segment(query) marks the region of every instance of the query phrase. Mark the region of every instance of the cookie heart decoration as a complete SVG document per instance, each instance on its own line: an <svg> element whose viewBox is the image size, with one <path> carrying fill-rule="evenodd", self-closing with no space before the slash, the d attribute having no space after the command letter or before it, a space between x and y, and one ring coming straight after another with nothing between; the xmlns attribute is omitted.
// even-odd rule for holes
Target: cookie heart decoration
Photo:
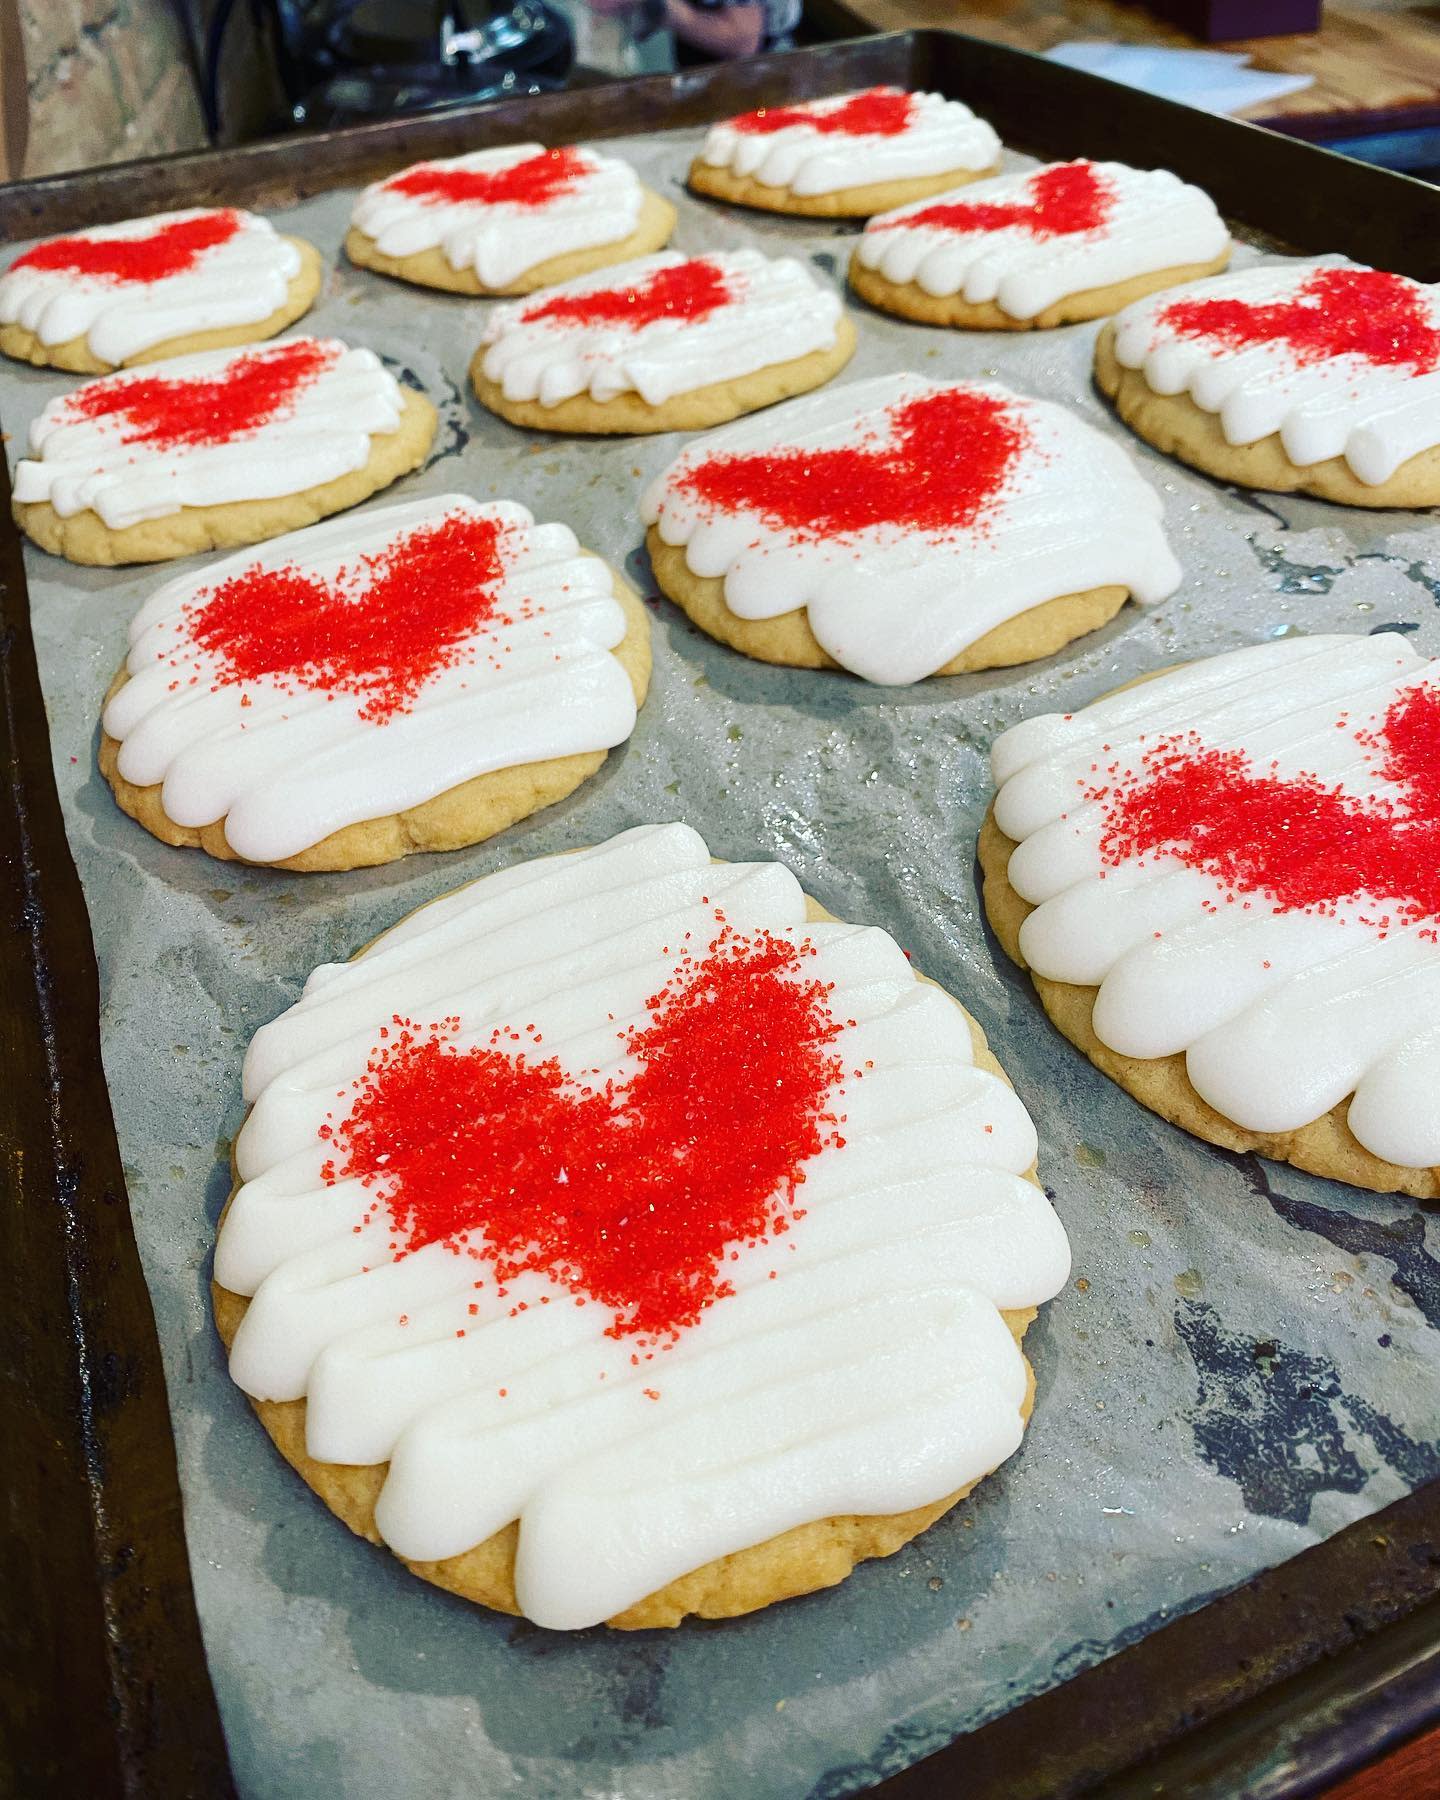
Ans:
<svg viewBox="0 0 1440 1800"><path fill-rule="evenodd" d="M28 270L78 275L109 282L150 284L190 272L207 252L234 239L243 228L243 216L232 208L170 217L148 229L121 236L72 236L47 240L21 255L10 266L11 271Z"/></svg>
<svg viewBox="0 0 1440 1800"><path fill-rule="evenodd" d="M1114 184L1092 163L1076 162L1045 167L1026 179L1023 196L1004 200L945 200L910 208L899 214L880 215L866 230L873 233L929 227L955 233L1020 230L1040 241L1103 230L1115 208Z"/></svg>
<svg viewBox="0 0 1440 1800"><path fill-rule="evenodd" d="M184 374L131 376L90 384L71 394L59 407L59 424L90 423L110 427L122 443L161 450L227 444L292 411L297 399L339 361L345 347L333 341L299 339L225 360L213 375L199 371Z"/></svg>
<svg viewBox="0 0 1440 1800"><path fill-rule="evenodd" d="M893 527L910 528L938 537L973 530L996 505L1029 438L1023 416L1002 392L975 387L945 387L894 405L877 425L846 447L782 448L752 453L720 451L689 466L674 479L673 490L711 511L753 514L800 540L819 540Z"/></svg>
<svg viewBox="0 0 1440 1800"><path fill-rule="evenodd" d="M1238 298L1202 297L1177 300L1159 310L1158 325L1185 337L1207 340L1235 351L1266 344L1284 348L1301 368L1334 359L1356 357L1366 363L1426 374L1440 366L1440 324L1418 285L1401 276L1370 269L1322 268L1307 277L1290 299L1253 302Z"/></svg>
<svg viewBox="0 0 1440 1800"><path fill-rule="evenodd" d="M804 971L814 949L761 930L738 934L718 922L708 946L681 952L665 985L646 999L647 1019L616 1034L629 1074L588 1088L572 1078L538 1033L513 1034L497 1026L481 1044L456 1045L454 1023L417 1027L396 1018L375 1047L347 1113L332 1112L317 1133L332 1151L320 1173L328 1186L353 1178L374 1194L409 1251L442 1239L490 1268L502 1288L528 1271L608 1310L612 1335L671 1342L707 1308L734 1291L722 1274L731 1250L781 1236L799 1216L803 1166L825 1146L845 1143L829 1099L842 1071L833 1047L840 1030L822 985Z"/></svg>
<svg viewBox="0 0 1440 1800"><path fill-rule="evenodd" d="M875 88L848 96L840 104L767 108L740 115L728 122L731 130L744 135L771 135L797 127L824 136L895 136L904 132L914 116L916 97L896 89Z"/></svg>
<svg viewBox="0 0 1440 1800"><path fill-rule="evenodd" d="M543 207L563 195L571 193L592 171L593 160L574 147L538 151L517 161L492 168L457 166L450 164L420 164L384 182L385 192L431 205L467 204L519 208Z"/></svg>

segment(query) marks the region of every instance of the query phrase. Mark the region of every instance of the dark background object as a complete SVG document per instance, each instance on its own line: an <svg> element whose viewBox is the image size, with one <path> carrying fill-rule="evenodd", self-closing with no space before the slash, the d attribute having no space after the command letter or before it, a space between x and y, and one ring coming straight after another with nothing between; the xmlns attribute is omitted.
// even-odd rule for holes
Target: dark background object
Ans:
<svg viewBox="0 0 1440 1800"><path fill-rule="evenodd" d="M1148 10L1210 42L1316 31L1321 27L1322 0L1146 0Z"/></svg>
<svg viewBox="0 0 1440 1800"><path fill-rule="evenodd" d="M368 0L249 0L252 51L272 58L288 111L270 122L272 129L289 125L327 127L503 97L551 91L563 86L575 56L569 21L547 0ZM201 98L212 140L221 136L222 67L236 0L217 0L206 34Z"/></svg>
<svg viewBox="0 0 1440 1800"><path fill-rule="evenodd" d="M0 789L0 1035L10 1079L0 1084L6 1256L0 1260L0 1610L0 1766L28 1797L225 1795L229 1789L189 1582L161 1360L128 1212L99 1054L96 977L84 903L65 842L31 644L24 570L0 475L0 722L11 778ZM1012 140L1045 157L1068 155L1078 140L1096 157L1146 156L1207 187L1230 216L1294 250L1333 249L1338 224L1351 255L1431 281L1440 279L1440 192L1411 181L955 33L918 31L568 93L2 186L0 234L14 240L175 206L230 202L276 207L340 183L359 183L414 159L536 136L547 143L703 123L719 115L886 81L964 97ZM1440 1483L1433 1483L1009 1713L885 1785L895 1798L964 1793L972 1800L1135 1792L1238 1794L1256 1765L1256 1746L1287 1733L1287 1763L1255 1790L1270 1800L1297 1800L1440 1714L1440 1669L1414 1648L1434 1643L1440 1599Z"/></svg>

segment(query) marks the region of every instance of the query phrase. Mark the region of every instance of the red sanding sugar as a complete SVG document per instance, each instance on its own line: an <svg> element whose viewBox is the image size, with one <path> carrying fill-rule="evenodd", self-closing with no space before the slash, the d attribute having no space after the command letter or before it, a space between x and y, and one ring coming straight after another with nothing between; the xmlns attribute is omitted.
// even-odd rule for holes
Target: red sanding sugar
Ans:
<svg viewBox="0 0 1440 1800"><path fill-rule="evenodd" d="M825 538L893 523L935 535L978 527L997 502L1029 435L1002 397L965 387L950 387L894 407L889 414L890 436L874 445L716 457L688 471L676 485L708 506L727 512L749 511L801 538Z"/></svg>
<svg viewBox="0 0 1440 1800"><path fill-rule="evenodd" d="M1244 751L1207 748L1193 733L1165 739L1144 755L1142 772L1090 791L1106 815L1100 855L1108 867L1160 851L1212 876L1236 894L1264 894L1277 912L1303 911L1334 915L1340 903L1365 898L1388 910L1366 917L1383 930L1394 924L1440 920L1440 688L1416 685L1399 694L1376 731L1355 733L1383 777L1401 790L1400 796L1353 796L1310 775L1288 776L1253 766Z"/></svg>
<svg viewBox="0 0 1440 1800"><path fill-rule="evenodd" d="M928 227L962 233L1018 228L1039 239L1095 232L1107 223L1115 203L1114 187L1089 162L1079 161L1043 169L1029 179L1025 198L1006 202L962 201L937 203L872 227L879 231Z"/></svg>
<svg viewBox="0 0 1440 1800"><path fill-rule="evenodd" d="M496 611L498 586L504 574L498 521L459 514L412 532L358 568L323 580L292 567L253 567L225 582L187 611L187 633L192 643L220 660L219 673L207 670L206 678L221 685L243 685L264 677L287 679L304 689L343 692L364 697L360 717L379 725L410 708L423 685L440 669L456 665L467 653L466 640L482 626L514 622Z"/></svg>
<svg viewBox="0 0 1440 1800"><path fill-rule="evenodd" d="M430 204L477 204L537 208L574 189L590 171L590 163L578 149L568 148L539 152L505 169L487 171L424 165L405 172L385 184L387 189Z"/></svg>
<svg viewBox="0 0 1440 1800"><path fill-rule="evenodd" d="M1339 356L1356 356L1378 366L1409 367L1417 374L1430 373L1440 364L1440 330L1432 323L1418 285L1398 275L1374 270L1319 269L1304 282L1292 300L1253 305L1233 298L1198 298L1174 302L1159 315L1159 323L1183 335L1205 338L1234 349L1279 342L1290 348L1298 364L1309 365Z"/></svg>
<svg viewBox="0 0 1440 1800"><path fill-rule="evenodd" d="M830 1093L842 1070L831 1047L840 1029L829 1008L829 987L805 972L815 948L759 930L739 932L722 923L701 955L683 954L668 982L647 1001L648 1021L621 1034L618 1046L639 1065L625 1081L593 1092L574 1083L557 1058L501 1047L521 1034L498 1029L484 1048L453 1043L457 1021L422 1027L397 1018L374 1053L344 1120L320 1127L334 1154L322 1172L328 1184L355 1176L393 1223L397 1255L440 1240L490 1266L501 1287L525 1271L539 1272L612 1313L609 1335L669 1341L732 1289L723 1272L740 1248L782 1235L798 1217L805 1162L839 1138Z"/></svg>
<svg viewBox="0 0 1440 1800"><path fill-rule="evenodd" d="M610 325L635 331L667 317L695 323L727 305L734 296L723 272L716 264L704 259L693 259L657 270L638 285L627 288L600 288L573 295L560 295L530 307L522 315L523 323L550 321L578 325Z"/></svg>
<svg viewBox="0 0 1440 1800"><path fill-rule="evenodd" d="M168 223L145 235L107 238L61 237L40 244L18 258L12 267L61 272L126 284L149 284L191 271L207 251L233 239L243 226L239 213L234 209L223 209Z"/></svg>
<svg viewBox="0 0 1440 1800"><path fill-rule="evenodd" d="M863 136L897 136L904 132L911 120L914 109L913 95L889 88L877 87L851 96L841 107L823 111L812 107L781 107L761 109L735 117L728 122L733 130L752 135L772 134L801 125L824 135Z"/></svg>
<svg viewBox="0 0 1440 1800"><path fill-rule="evenodd" d="M163 449L219 445L244 436L284 413L299 393L339 359L340 347L302 338L270 349L253 351L229 364L221 375L180 377L150 376L106 378L79 389L65 400L66 411L73 420L113 419L122 422L121 442Z"/></svg>

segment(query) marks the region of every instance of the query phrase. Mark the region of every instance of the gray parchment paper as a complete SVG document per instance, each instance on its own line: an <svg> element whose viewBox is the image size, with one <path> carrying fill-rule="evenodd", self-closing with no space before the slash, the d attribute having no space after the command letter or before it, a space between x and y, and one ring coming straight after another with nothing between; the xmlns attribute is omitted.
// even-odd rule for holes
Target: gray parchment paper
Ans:
<svg viewBox="0 0 1440 1800"><path fill-rule="evenodd" d="M1165 503L1186 584L1152 613L1128 607L1111 626L1043 665L895 690L754 664L697 634L663 600L654 604L655 682L632 741L570 800L477 849L348 875L302 877L240 868L164 847L119 813L95 768L98 711L134 609L169 570L84 571L32 553L29 578L58 779L99 945L106 1068L169 1379L198 1604L238 1782L247 1800L483 1796L768 1797L847 1794L1440 1473L1440 1230L1416 1207L1220 1153L1166 1125L1112 1086L1049 1028L1030 989L986 935L972 862L993 736L1035 710L1081 704L1146 669L1283 633L1392 628L1440 652L1440 525L1227 491L1131 443ZM686 818L723 858L781 858L835 914L884 926L977 1014L1041 1128L1041 1169L1074 1241L1074 1280L1027 1337L1040 1392L1023 1451L968 1502L894 1559L864 1567L839 1589L732 1623L641 1635L552 1635L451 1600L343 1530L282 1463L227 1376L206 1304L213 1228L228 1187L227 1144L240 1122L239 1059L252 1030L286 1006L315 962L342 957L420 902L513 861L599 840L637 821ZM592 443L525 435L480 412L463 385L484 305L403 288L339 263L306 326L373 346L438 401L443 421L431 464L374 503L452 489L514 498L575 528L650 594L635 496L675 452L675 438ZM945 334L862 313L854 378L904 366L935 375L993 375L1121 433L1088 383L1093 326L1020 336ZM681 208L681 248L757 243L843 274L849 230L766 219L690 200L680 187L693 133L616 143ZM65 379L6 366L0 397L13 460L30 418ZM351 197L339 193L298 206L280 222L336 258Z"/></svg>

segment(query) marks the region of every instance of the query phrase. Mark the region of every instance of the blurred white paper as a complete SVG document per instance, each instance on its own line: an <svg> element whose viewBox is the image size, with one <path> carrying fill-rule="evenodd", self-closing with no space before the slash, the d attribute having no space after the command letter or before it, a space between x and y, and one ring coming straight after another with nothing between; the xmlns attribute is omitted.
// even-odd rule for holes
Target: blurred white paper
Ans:
<svg viewBox="0 0 1440 1800"><path fill-rule="evenodd" d="M1213 113L1227 114L1272 100L1313 85L1313 76L1277 73L1248 68L1248 53L1067 41L1046 52L1048 59Z"/></svg>

